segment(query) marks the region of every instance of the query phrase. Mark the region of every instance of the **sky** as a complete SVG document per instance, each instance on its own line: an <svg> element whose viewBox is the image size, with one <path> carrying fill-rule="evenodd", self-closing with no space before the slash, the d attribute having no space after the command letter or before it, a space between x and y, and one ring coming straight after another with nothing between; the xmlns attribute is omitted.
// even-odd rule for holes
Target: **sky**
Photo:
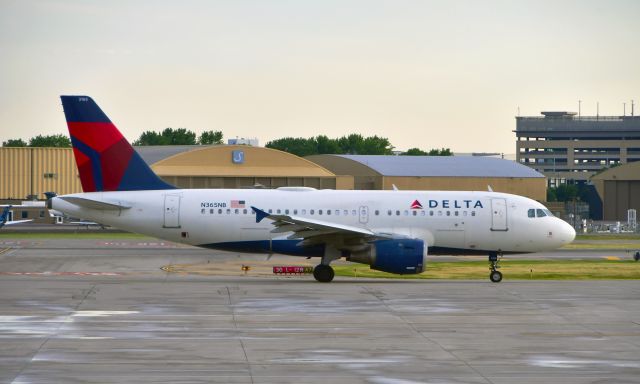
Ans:
<svg viewBox="0 0 640 384"><path fill-rule="evenodd" d="M225 138L257 137L261 144L284 136L309 137L321 134L337 137L352 133L387 137L398 150L448 148L456 152L515 153L515 115L535 116L546 110L577 111L580 99L582 115L596 115L596 102L602 115L622 115L624 102L629 115L631 99L640 104L640 1L533 1L515 0L457 1L404 0L230 1L142 1L0 0L0 141L44 134L68 134L59 95L90 95L131 142L144 131L183 127L193 131L222 130Z"/></svg>

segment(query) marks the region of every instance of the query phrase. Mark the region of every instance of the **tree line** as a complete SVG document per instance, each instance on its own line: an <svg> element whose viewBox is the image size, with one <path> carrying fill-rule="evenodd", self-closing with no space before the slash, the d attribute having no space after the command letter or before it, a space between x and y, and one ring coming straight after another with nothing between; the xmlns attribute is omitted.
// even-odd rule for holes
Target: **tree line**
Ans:
<svg viewBox="0 0 640 384"><path fill-rule="evenodd" d="M266 144L266 148L278 149L301 157L319 154L348 154L371 155L394 155L393 147L388 138L380 137L376 135L365 137L359 134L352 134L333 139L323 135L308 138L296 137L287 137L271 141ZM214 145L223 143L223 132L213 130L202 132L199 136L194 132L185 128L169 128L159 131L144 131L132 144L136 146L167 145ZM10 139L2 143L2 147L71 147L71 142L67 135L57 134L55 135L39 135L31 138L27 141L20 139ZM450 149L446 148L425 151L418 148L412 148L399 155L416 156L449 156L453 155Z"/></svg>
<svg viewBox="0 0 640 384"><path fill-rule="evenodd" d="M394 147L387 138L377 136L377 135L365 137L359 134L352 134L335 139L331 139L324 135L320 135L308 138L296 137L286 137L268 142L265 147L275 149L291 153L301 157L320 154L347 154L370 155L392 155ZM411 148L405 152L401 152L400 155L418 156L449 156L453 155L450 149L432 149L427 152L417 148Z"/></svg>

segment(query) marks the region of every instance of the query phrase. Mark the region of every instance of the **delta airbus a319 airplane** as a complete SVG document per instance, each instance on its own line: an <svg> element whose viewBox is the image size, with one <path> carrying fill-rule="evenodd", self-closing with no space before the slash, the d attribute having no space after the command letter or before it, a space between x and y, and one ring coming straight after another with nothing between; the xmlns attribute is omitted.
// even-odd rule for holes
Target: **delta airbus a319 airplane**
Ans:
<svg viewBox="0 0 640 384"><path fill-rule="evenodd" d="M49 207L73 217L80 217L129 231L195 246L227 251L273 253L304 257L321 257L321 262L313 269L316 281L329 282L335 277L330 262L343 257L349 261L367 264L373 269L399 274L416 274L425 271L428 254L488 254L491 282L502 281L498 263L499 255L553 250L573 241L576 232L569 224L554 216L542 204L522 196L488 191L407 191L318 190L302 187L287 187L270 190L258 189L178 189L161 180L147 165L93 100L86 96L61 96L62 102L84 193L57 196L49 199Z"/></svg>

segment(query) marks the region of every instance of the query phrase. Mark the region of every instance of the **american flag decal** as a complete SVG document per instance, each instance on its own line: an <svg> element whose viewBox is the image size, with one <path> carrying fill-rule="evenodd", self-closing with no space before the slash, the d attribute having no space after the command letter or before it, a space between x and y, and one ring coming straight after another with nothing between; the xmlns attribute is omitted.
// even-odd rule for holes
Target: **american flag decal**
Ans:
<svg viewBox="0 0 640 384"><path fill-rule="evenodd" d="M231 200L230 204L231 208L245 208L245 200Z"/></svg>

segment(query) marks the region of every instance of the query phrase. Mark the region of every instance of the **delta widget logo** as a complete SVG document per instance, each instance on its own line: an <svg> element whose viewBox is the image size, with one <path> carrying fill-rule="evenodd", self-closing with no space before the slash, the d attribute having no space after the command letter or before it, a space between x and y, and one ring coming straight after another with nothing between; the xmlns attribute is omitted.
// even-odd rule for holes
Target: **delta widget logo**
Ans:
<svg viewBox="0 0 640 384"><path fill-rule="evenodd" d="M423 207L419 201L415 199L411 205L411 209L423 209Z"/></svg>

